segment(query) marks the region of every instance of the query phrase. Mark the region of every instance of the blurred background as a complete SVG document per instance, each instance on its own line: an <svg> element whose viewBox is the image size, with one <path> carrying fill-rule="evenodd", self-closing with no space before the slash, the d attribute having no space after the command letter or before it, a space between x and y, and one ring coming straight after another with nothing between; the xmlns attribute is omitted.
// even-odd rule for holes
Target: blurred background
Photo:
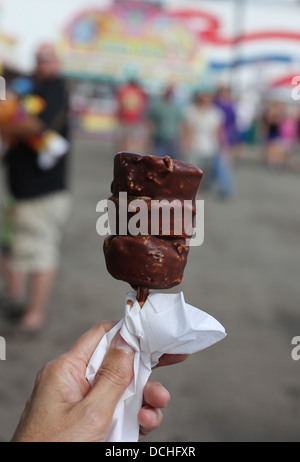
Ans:
<svg viewBox="0 0 300 462"><path fill-rule="evenodd" d="M161 427L147 437L147 441L298 441L300 428L300 362L292 358L293 338L300 335L299 301L300 249L299 177L300 173L300 114L298 85L300 81L300 2L296 0L164 0L160 1L66 0L2 0L0 12L0 50L1 72L6 84L6 100L1 87L0 124L2 131L0 197L1 258L0 335L6 338L6 361L0 361L0 442L10 439L32 388L37 371L47 362L65 351L89 327L102 319L122 319L128 284L112 279L106 270L102 249L103 238L96 234L97 202L110 196L114 154L121 150L174 157L196 163L204 170L205 183L198 197L205 200L205 239L202 247L192 247L182 284L171 292L182 290L188 303L208 312L224 325L228 335L225 340L175 366L154 371L152 378L161 381L172 395ZM60 236L60 263L56 268L55 279L45 279L40 300L33 297L36 280L27 286L11 271L16 233L14 215L23 202L67 191L72 199L72 213L62 212L68 219ZM51 79L63 81L65 92L50 117L53 97L41 88L41 82ZM28 226L39 216L37 227L40 232L43 215L22 209ZM45 147L44 127L56 133L57 144ZM23 156L16 143L29 139L28 134L36 136ZM55 70L41 70L45 62L60 64ZM30 168L33 150L41 161ZM62 116L60 105L64 108L64 129L56 120ZM23 275L36 276L37 270L25 269ZM54 208L57 217L63 205L60 201ZM39 275L46 268L40 258ZM36 126L36 118L44 123L43 128ZM22 134L16 132L15 126L22 127ZM49 214L44 218L53 221Z"/></svg>

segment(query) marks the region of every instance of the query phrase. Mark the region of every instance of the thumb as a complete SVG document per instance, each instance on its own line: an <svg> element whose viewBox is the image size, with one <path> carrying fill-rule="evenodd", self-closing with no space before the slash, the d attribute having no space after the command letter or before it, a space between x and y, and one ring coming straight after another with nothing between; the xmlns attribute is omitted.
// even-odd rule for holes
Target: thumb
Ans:
<svg viewBox="0 0 300 462"><path fill-rule="evenodd" d="M112 416L118 402L133 378L134 372L134 366L133 366L135 350L131 346L126 343L119 333L118 333L111 343L110 347L96 375L93 388L88 395L90 399L100 404L101 408L106 414L107 417Z"/></svg>

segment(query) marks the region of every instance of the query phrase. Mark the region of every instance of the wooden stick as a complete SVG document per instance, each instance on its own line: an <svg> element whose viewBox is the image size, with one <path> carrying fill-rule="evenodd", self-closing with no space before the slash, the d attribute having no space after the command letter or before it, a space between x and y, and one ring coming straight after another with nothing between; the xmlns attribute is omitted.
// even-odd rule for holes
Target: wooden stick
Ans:
<svg viewBox="0 0 300 462"><path fill-rule="evenodd" d="M149 288L141 286L138 286L137 289L137 300L139 303L141 308L142 308L149 294Z"/></svg>

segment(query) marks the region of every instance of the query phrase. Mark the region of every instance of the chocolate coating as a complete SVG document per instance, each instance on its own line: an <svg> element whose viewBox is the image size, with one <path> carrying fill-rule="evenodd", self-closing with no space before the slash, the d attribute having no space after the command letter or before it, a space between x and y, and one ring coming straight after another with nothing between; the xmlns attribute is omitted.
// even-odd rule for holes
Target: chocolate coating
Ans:
<svg viewBox="0 0 300 462"><path fill-rule="evenodd" d="M144 156L137 154L123 152L116 155L114 161L114 179L112 185L112 192L114 196L118 196L119 192L127 192L129 196L147 197L150 199L167 199L194 200L202 177L203 173L199 168L193 165L176 160L171 159L168 157L162 158L154 156Z"/></svg>
<svg viewBox="0 0 300 462"><path fill-rule="evenodd" d="M110 200L114 202L117 211L116 222L116 235L108 237L104 243L104 252L107 269L114 278L128 282L135 289L139 288L138 293L143 293L143 288L164 289L169 289L181 283L188 256L189 248L185 243L185 239L191 237L195 210L195 198L203 173L198 167L166 157L144 156L127 152L116 154L114 161L114 178L112 184L112 196ZM138 210L130 208L130 201L141 198L146 204L146 210L148 228L141 234L135 236L130 235L127 227L127 235L120 235L118 216L118 210L125 206L127 213L127 225ZM153 232L154 213L159 209L159 205L151 201L161 201L166 199L169 203L175 199L182 204L188 200L189 216L184 218L183 208L181 216L169 211L170 220L167 226L161 216L158 220L156 232ZM120 202L119 193L127 193L127 197Z"/></svg>
<svg viewBox="0 0 300 462"><path fill-rule="evenodd" d="M108 272L116 279L126 281L135 289L140 286L156 289L168 289L179 284L182 280L189 250L183 239L167 239L150 236L109 236L104 243L104 251L106 262Z"/></svg>

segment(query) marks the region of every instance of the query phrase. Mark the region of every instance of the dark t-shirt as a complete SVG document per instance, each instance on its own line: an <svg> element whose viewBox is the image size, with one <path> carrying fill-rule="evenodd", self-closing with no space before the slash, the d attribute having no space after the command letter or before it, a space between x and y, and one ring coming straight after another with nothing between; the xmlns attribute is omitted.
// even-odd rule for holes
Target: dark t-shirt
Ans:
<svg viewBox="0 0 300 462"><path fill-rule="evenodd" d="M27 145L23 142L19 142L6 152L7 174L7 180L10 193L17 199L27 199L34 198L65 190L67 189L67 168L68 154L62 157L54 167L48 170L43 170L38 167L37 158L37 154L34 149ZM41 81L35 80L33 94L37 95L44 99L46 103L46 107L39 117L44 123L48 129L53 129L68 140L69 138L68 115L68 96L65 81L60 78L51 79Z"/></svg>

